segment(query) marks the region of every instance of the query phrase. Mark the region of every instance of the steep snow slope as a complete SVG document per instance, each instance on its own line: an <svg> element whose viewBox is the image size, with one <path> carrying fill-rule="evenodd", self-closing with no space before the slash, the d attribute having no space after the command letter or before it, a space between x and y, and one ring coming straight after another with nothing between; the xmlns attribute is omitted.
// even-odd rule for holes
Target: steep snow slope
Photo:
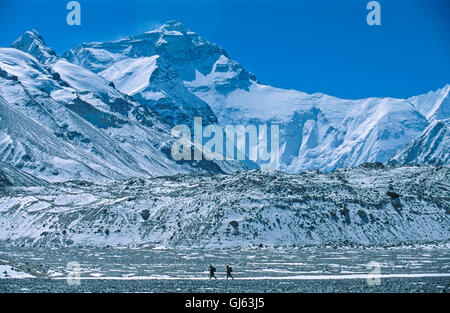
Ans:
<svg viewBox="0 0 450 313"><path fill-rule="evenodd" d="M450 114L450 96L449 98L450 84L436 91L431 91L426 94L416 96L408 99L420 113L424 115L431 124L426 128L420 136L414 139L404 148L396 153L396 154L389 162L403 164L413 163L420 164L434 164L436 165L449 164L450 160L450 144L448 127Z"/></svg>
<svg viewBox="0 0 450 313"><path fill-rule="evenodd" d="M322 94L309 94L292 90L286 90L260 84L253 75L232 59L225 50L203 39L178 22L172 21L153 31L111 42L84 44L63 54L69 61L87 68L114 82L124 92L143 102L150 97L152 102L148 105L167 118L175 113L162 110L160 105L153 103L156 97L160 102L166 94L172 98L182 94L181 99L191 99L188 103L197 101L187 93L187 89L207 103L217 117L220 125L227 125L275 123L280 125L281 137L280 143L281 159L280 170L296 172L306 169L332 170L345 166L354 166L366 162L386 162L412 140L419 136L429 123L425 116L434 116L438 110L442 116L448 115L448 111L421 107L424 98L409 99L375 98L356 100L344 100ZM188 111L188 120L201 113L205 120L211 121L209 110ZM156 86L163 94L152 90ZM178 107L186 111L189 106ZM136 90L128 86L137 86ZM446 86L441 96L445 95Z"/></svg>
<svg viewBox="0 0 450 313"><path fill-rule="evenodd" d="M450 85L448 84L442 88L435 91L431 91L426 94L415 96L408 99L422 115L423 115L431 122L435 120L439 120L446 119L450 118L450 96L449 98Z"/></svg>
<svg viewBox="0 0 450 313"><path fill-rule="evenodd" d="M406 164L410 163L419 164L429 164L438 165L449 164L450 160L450 119L449 120L435 121L428 126L421 135L402 150L398 152L394 158L390 162L398 164Z"/></svg>
<svg viewBox="0 0 450 313"><path fill-rule="evenodd" d="M138 93L141 93L150 87L150 77L157 68L157 60L158 56L154 56L150 57L145 57L133 59L126 59L115 63L99 75L107 77L114 83L116 88L122 92L130 95L134 95ZM155 100L157 100L165 95L160 93L161 94L152 95Z"/></svg>
<svg viewBox="0 0 450 313"><path fill-rule="evenodd" d="M38 177L51 181L61 181L69 179L101 180L137 176L167 175L194 171L223 172L243 169L242 165L236 162L217 162L177 163L170 157L170 146L174 139L170 135L170 125L163 120L148 108L116 90L112 84L90 71L61 59L44 65L28 54L12 48L1 48L0 54L0 103L2 107L0 118L0 159Z"/></svg>
<svg viewBox="0 0 450 313"><path fill-rule="evenodd" d="M294 245L352 244L371 245L389 245L434 242L446 242L450 239L449 220L449 167L415 166L385 168L382 164L365 164L353 169L343 169L327 174L309 172L296 175L252 171L235 175L181 175L148 179L136 179L101 185L83 182L69 182L36 189L23 188L10 190L6 188L0 199L0 240L2 244L17 244L41 246L95 246L148 244L192 247L201 246Z"/></svg>
<svg viewBox="0 0 450 313"><path fill-rule="evenodd" d="M70 63L65 60L59 60L54 64L52 65L52 69L59 74L60 78L70 86L78 91L83 92L83 91L95 93L101 95L112 95L120 98L120 95L107 81L95 74L90 71L83 68Z"/></svg>
<svg viewBox="0 0 450 313"><path fill-rule="evenodd" d="M275 123L280 124L281 165L280 169L290 172L298 172L305 169L333 170L345 166L354 166L366 162L385 162L412 139L417 137L428 124L426 120L411 104L404 100L387 98L383 99L374 98L359 100L344 100L320 94L310 95L300 92L283 90L254 83L246 90L238 89L225 96L209 90L196 93L209 103L215 103L212 107L222 124Z"/></svg>

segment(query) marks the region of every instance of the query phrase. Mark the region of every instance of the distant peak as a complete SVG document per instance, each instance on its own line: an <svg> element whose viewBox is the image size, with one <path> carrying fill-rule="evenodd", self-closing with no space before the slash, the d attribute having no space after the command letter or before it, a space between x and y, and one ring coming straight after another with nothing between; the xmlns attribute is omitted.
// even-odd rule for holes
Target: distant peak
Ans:
<svg viewBox="0 0 450 313"><path fill-rule="evenodd" d="M450 90L450 84L447 84L442 87L436 90L432 90L428 93L439 94L448 94L448 93Z"/></svg>
<svg viewBox="0 0 450 313"><path fill-rule="evenodd" d="M25 32L25 34L29 34L29 35L34 37L40 40L40 41L44 41L42 37L39 32L34 29L33 29L30 31Z"/></svg>
<svg viewBox="0 0 450 313"><path fill-rule="evenodd" d="M16 40L11 46L12 47L22 51L30 54L43 63L46 63L50 61L55 59L56 53L50 48L46 44L42 36L37 31L33 29L34 30L27 31Z"/></svg>
<svg viewBox="0 0 450 313"><path fill-rule="evenodd" d="M189 32L191 32L185 25L180 22L173 20L171 20L162 25L159 29L161 31L177 31L183 34L185 34Z"/></svg>
<svg viewBox="0 0 450 313"><path fill-rule="evenodd" d="M430 92L437 95L441 98L441 102L444 98L448 97L450 90L450 85L448 84L445 85L445 86L435 91Z"/></svg>
<svg viewBox="0 0 450 313"><path fill-rule="evenodd" d="M163 27L185 27L184 24L175 20L171 20L169 21L168 21L161 26Z"/></svg>
<svg viewBox="0 0 450 313"><path fill-rule="evenodd" d="M42 44L42 45L46 45L44 40L40 33L34 29L27 31L16 40L13 44L14 45L15 43L27 41L27 42L31 40L35 40Z"/></svg>

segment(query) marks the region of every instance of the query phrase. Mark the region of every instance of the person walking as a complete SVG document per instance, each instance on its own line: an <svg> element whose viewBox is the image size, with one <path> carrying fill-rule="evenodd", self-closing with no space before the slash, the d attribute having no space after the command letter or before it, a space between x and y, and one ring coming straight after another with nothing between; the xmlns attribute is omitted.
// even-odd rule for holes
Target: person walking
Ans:
<svg viewBox="0 0 450 313"><path fill-rule="evenodd" d="M227 263L226 268L227 266L227 274L226 278L228 281L228 278L234 279L231 273L233 271L231 265L230 267Z"/></svg>
<svg viewBox="0 0 450 313"><path fill-rule="evenodd" d="M210 265L210 270L209 268L210 275L210 279L214 277L216 279L218 278L215 276L216 268L214 266Z"/></svg>

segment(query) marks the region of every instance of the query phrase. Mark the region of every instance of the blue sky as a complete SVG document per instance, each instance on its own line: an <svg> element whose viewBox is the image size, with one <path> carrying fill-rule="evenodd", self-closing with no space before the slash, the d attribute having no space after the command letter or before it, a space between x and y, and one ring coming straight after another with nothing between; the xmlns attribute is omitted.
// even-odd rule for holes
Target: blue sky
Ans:
<svg viewBox="0 0 450 313"><path fill-rule="evenodd" d="M59 54L83 42L113 40L152 29L168 20L178 20L203 37L225 48L232 57L256 75L260 82L283 88L290 88L308 92L321 92L344 98L358 98L376 96L407 97L439 88L450 82L450 0L380 0L382 26L368 26L366 22L368 0L146 0L80 0L82 14L80 26L67 26L66 21L66 0L0 0L0 46L7 46L28 29L37 29L51 47Z"/></svg>

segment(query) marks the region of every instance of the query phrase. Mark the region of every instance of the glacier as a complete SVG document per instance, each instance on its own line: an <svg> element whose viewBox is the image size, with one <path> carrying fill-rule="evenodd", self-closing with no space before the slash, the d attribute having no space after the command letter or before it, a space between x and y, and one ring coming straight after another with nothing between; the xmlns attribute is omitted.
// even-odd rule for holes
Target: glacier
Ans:
<svg viewBox="0 0 450 313"><path fill-rule="evenodd" d="M0 189L0 242L7 246L46 247L72 247L141 246L145 245L183 248L266 246L383 246L447 243L449 239L450 205L448 194L450 172L448 167L422 166L385 166L380 163L366 163L352 169L341 169L331 173L305 172L298 174L252 170L233 175L192 174L150 178L136 178L117 181L106 185L83 181L73 181L43 185L21 186L20 181Z"/></svg>

